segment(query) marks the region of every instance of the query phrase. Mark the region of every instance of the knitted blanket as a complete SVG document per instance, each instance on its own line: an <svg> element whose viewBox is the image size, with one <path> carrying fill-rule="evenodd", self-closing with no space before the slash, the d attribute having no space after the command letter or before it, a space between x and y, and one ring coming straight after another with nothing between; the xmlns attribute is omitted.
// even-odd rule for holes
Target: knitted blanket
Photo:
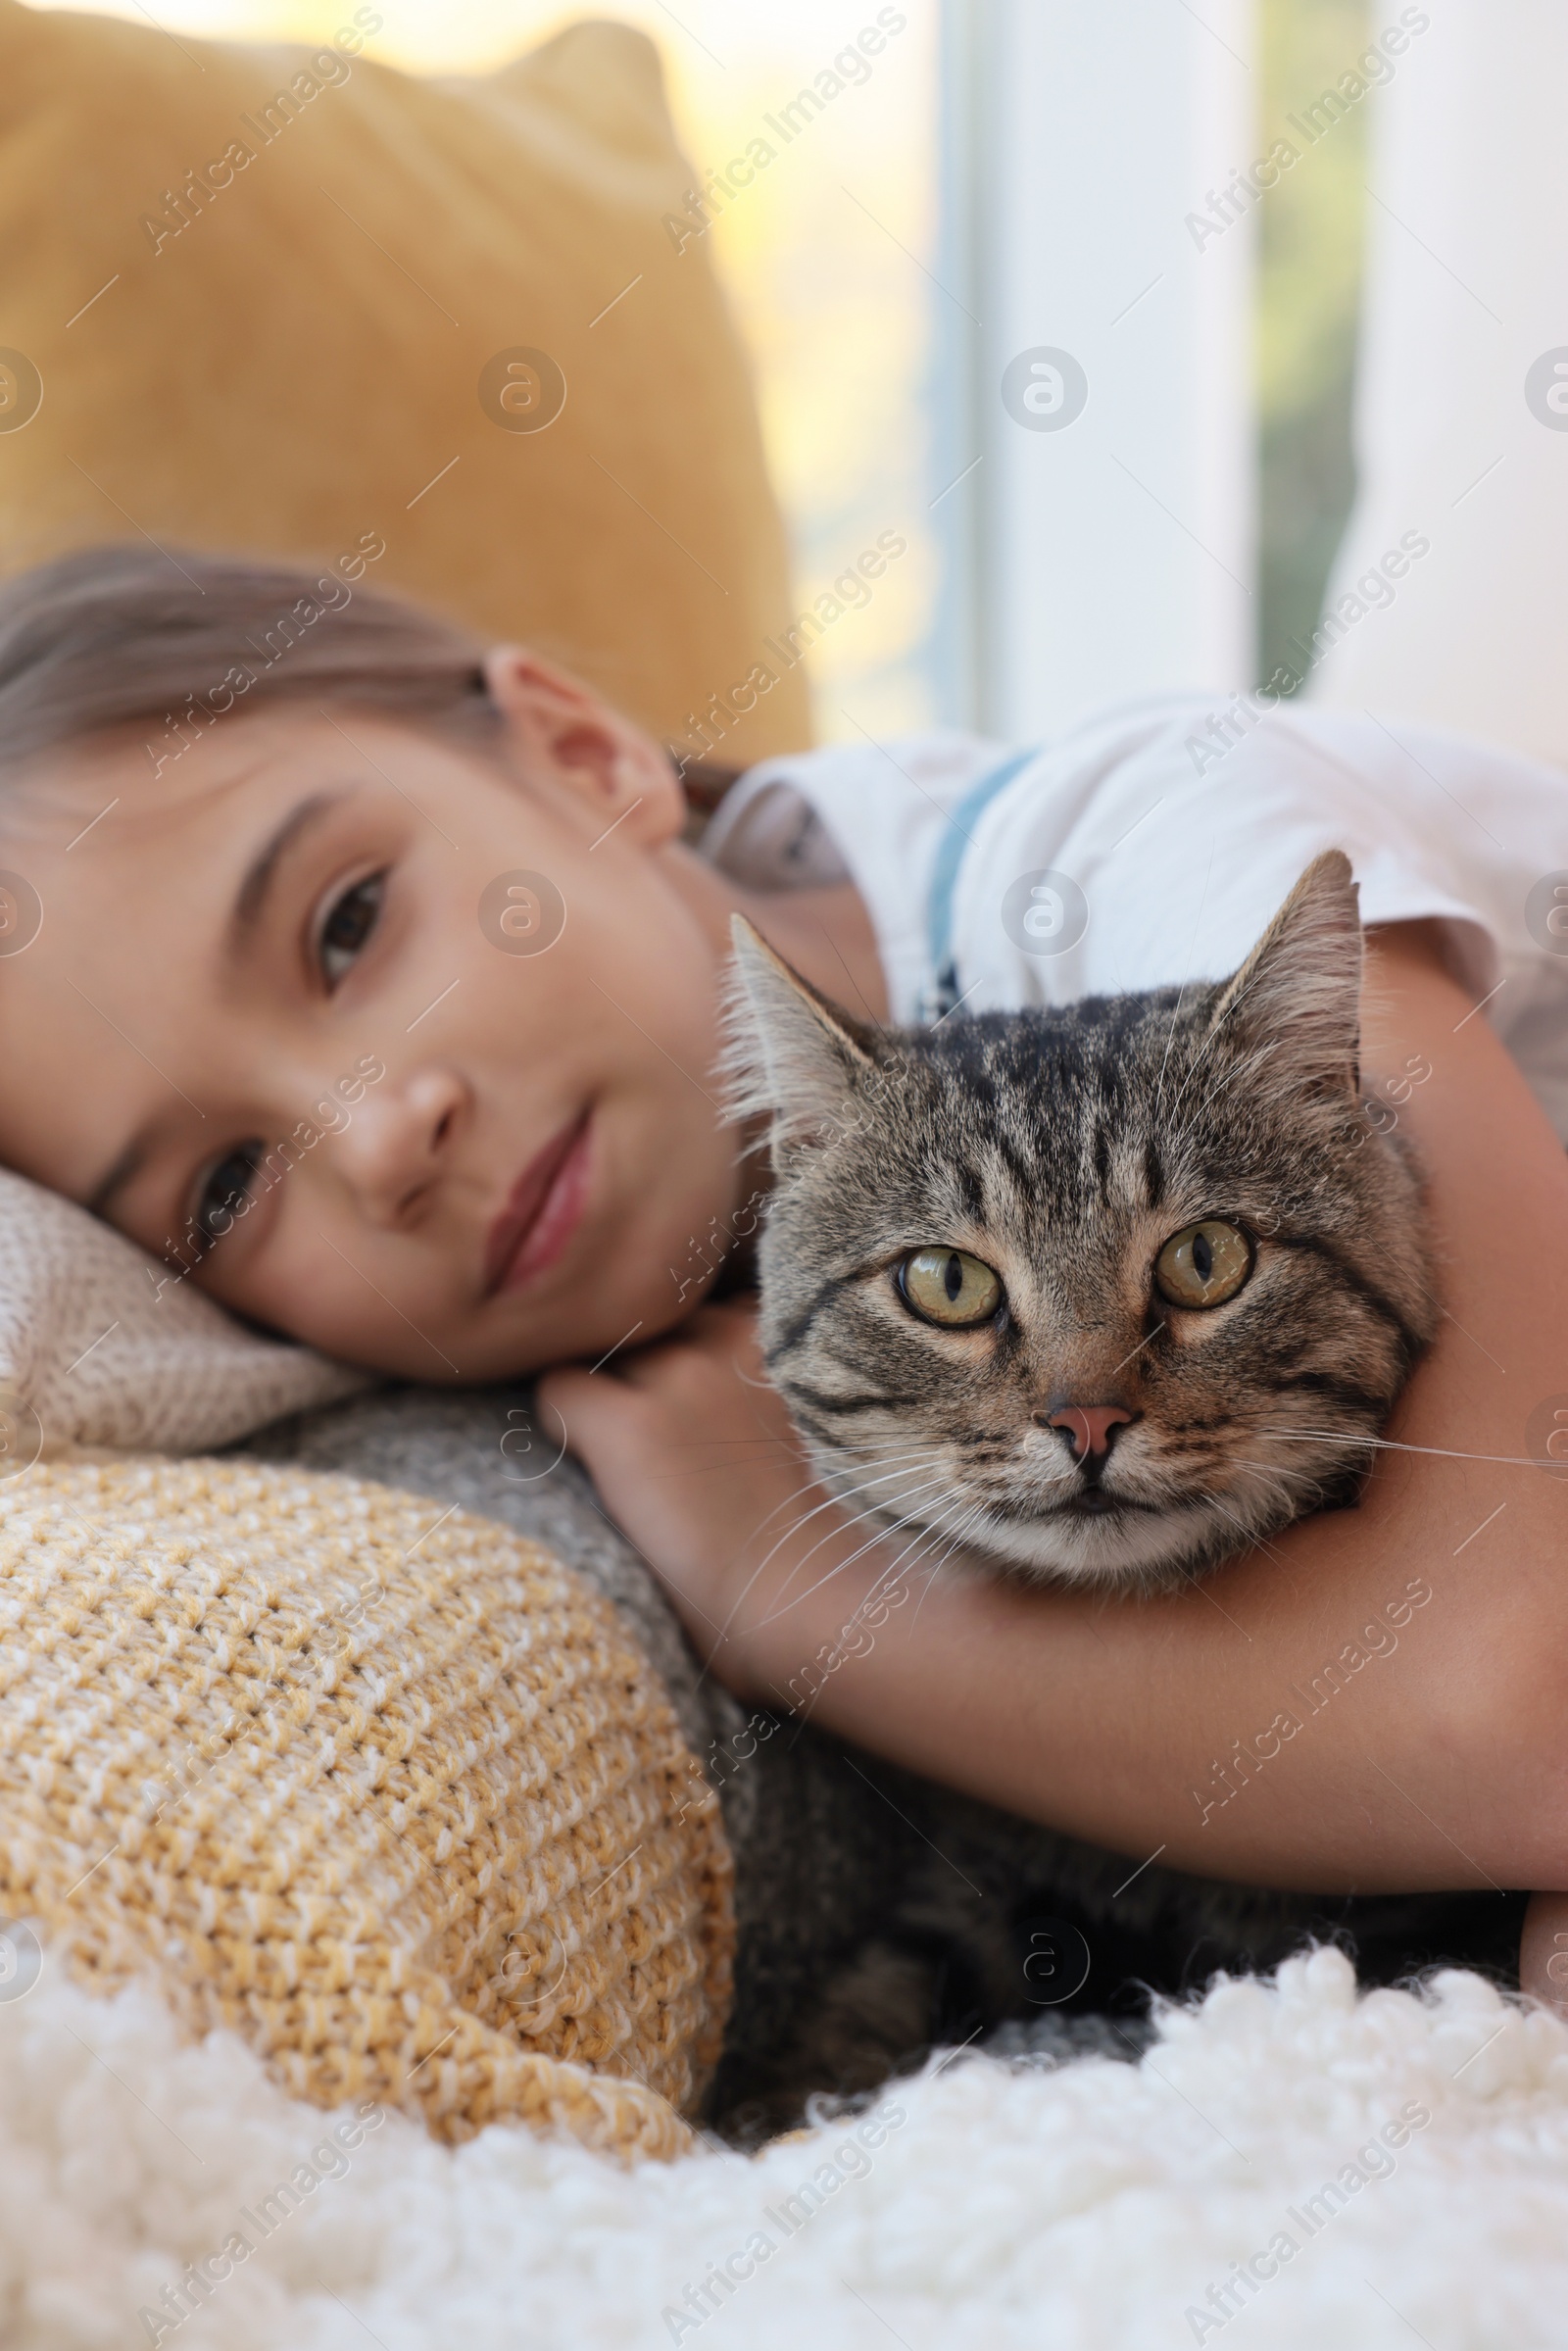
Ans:
<svg viewBox="0 0 1568 2351"><path fill-rule="evenodd" d="M300 2098L404 2107L450 2139L510 2117L564 2130L599 2150L668 2156L691 2142L674 2110L694 2104L717 2057L730 1983L729 1859L716 1809L657 1679L611 1610L547 1554L489 1523L353 1481L240 1463L100 1462L36 1466L11 1490L0 1526L0 1914L33 1922L78 1978L104 1989L149 1975L189 2033L232 2028Z"/></svg>
<svg viewBox="0 0 1568 2351"><path fill-rule="evenodd" d="M832 1958L864 1937L918 1835L844 1759L841 1750L808 1733L759 1749L744 1713L698 1666L652 1576L595 1505L588 1482L566 1461L541 1480L542 1445L528 1458L515 1394L378 1393L346 1413L318 1408L368 1383L305 1350L257 1339L151 1258L70 1203L18 1177L0 1171L0 1539L10 1530L13 1561L31 1538L44 1464L77 1446L140 1446L166 1454L189 1453L270 1426L263 1449L441 1497L417 1516L421 1536L449 1504L512 1524L540 1576L539 1545L547 1545L612 1603L639 1663L641 1690L663 1685L689 1744L719 1788L739 1871L739 1985L714 2106L730 2109L787 2038ZM102 1870L74 1895L71 1882L110 1847L118 1830L84 1801L54 1874L36 1875L45 1815L30 1821L31 1854L0 1887L0 1916L50 1891L57 1924L80 1925L82 1903L119 1882ZM170 1804L164 1827L192 1819L194 1798L171 1798L189 1738L178 1711L141 1728L147 1805ZM152 1954L168 1995L182 2002L180 1966L201 1963L200 1935L175 1951L122 1935L111 1938L124 1963ZM299 1690L316 1686L305 1666L333 1629L302 1618L273 1640ZM173 1846L129 1908L145 1925L185 1882L186 1861ZM122 1534L102 1485L92 1511L53 1489L52 1500L113 1552ZM610 2131L618 2143L675 2145L683 2135L668 2112ZM10 1769L24 1776L33 1724L14 1718ZM594 2050L600 2070L644 2061L626 2044ZM253 2012L253 2043L272 2057L286 2044ZM417 2076L419 2085L450 2082L451 2049ZM465 2128L485 2108L477 2089L451 2108ZM697 2032L690 2059L692 2092L712 2046ZM414 1553L414 1563L440 1557L458 1522ZM66 1592L29 1591L27 1607L74 1606ZM342 2008L336 2025L355 2047L368 2029ZM398 2043L410 2077L424 2055L416 2038ZM12 1640L0 1635L0 1668L16 1673ZM193 2014L229 2015L228 1991ZM415 1680L400 1685L407 1703L423 1704ZM98 1788L85 1755L69 1762ZM384 1641L395 1638L385 1609L376 1620ZM17 1685L17 1702L48 1706ZM691 2094L655 2073L657 2087ZM274 1829L255 1830L259 1850ZM703 1996L717 2006L716 1979Z"/></svg>

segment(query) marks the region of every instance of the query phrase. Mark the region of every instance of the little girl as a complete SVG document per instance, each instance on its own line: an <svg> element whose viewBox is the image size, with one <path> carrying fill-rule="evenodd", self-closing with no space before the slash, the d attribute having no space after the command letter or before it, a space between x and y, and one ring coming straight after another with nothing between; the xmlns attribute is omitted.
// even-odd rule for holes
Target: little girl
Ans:
<svg viewBox="0 0 1568 2351"><path fill-rule="evenodd" d="M1559 773L1446 737L1306 711L1222 712L1178 700L1135 706L1028 752L951 735L770 760L733 785L700 838L662 747L568 676L327 572L111 548L47 565L0 591L0 864L4 869L0 1159L93 1210L243 1316L350 1360L413 1378L473 1383L547 1369L540 1395L727 1683L763 1705L835 1644L890 1558L816 1489L757 1361L746 1303L702 1304L760 1204L715 1099L716 1005L737 908L813 984L865 1018L903 1021L1221 976L1237 965L1310 857L1337 844L1353 858L1370 944L1362 1040L1366 1090L1421 1146L1444 1270L1444 1332L1408 1387L1361 1508L1312 1519L1175 1597L1119 1603L958 1574L939 1581L811 1688L823 1722L904 1763L1101 1844L1206 1874L1324 1890L1568 1885L1568 1494L1553 1468L1568 1422L1568 796ZM1544 1998L1568 1990L1568 1898L1532 1906L1523 1977ZM1244 1761L1296 1686L1353 1654L1333 1696L1262 1772ZM1429 1594L1392 1648L1358 1641L1417 1582ZM334 1130L312 1107L348 1090L356 1112Z"/></svg>

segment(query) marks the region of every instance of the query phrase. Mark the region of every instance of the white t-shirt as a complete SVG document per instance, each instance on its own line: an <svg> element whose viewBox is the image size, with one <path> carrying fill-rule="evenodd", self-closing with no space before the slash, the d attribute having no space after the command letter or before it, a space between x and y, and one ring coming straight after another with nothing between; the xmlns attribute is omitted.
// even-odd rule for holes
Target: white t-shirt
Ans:
<svg viewBox="0 0 1568 2351"><path fill-rule="evenodd" d="M967 1010L1006 1009L1226 976L1240 964L1308 861L1332 846L1350 855L1366 924L1434 917L1445 923L1449 964L1514 1056L1558 1134L1568 1142L1568 778L1561 770L1452 735L1312 709L1215 710L1194 698L1165 696L1100 714L1054 741L1022 753L956 732L832 748L760 763L733 785L706 834L704 853L726 873L757 889L853 880L870 912L896 1021L932 1019L957 1002Z"/></svg>

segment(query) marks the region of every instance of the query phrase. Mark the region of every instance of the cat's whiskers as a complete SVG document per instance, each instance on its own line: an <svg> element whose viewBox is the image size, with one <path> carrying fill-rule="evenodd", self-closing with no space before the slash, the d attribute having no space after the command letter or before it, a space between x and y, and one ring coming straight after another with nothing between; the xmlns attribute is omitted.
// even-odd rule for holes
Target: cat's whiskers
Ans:
<svg viewBox="0 0 1568 2351"><path fill-rule="evenodd" d="M1254 1470L1277 1482L1290 1482L1307 1490L1315 1490L1321 1496L1324 1482L1308 1471L1292 1468L1284 1463L1268 1463L1258 1460L1253 1455L1235 1455L1238 1466Z"/></svg>
<svg viewBox="0 0 1568 2351"><path fill-rule="evenodd" d="M921 1525L911 1541L889 1566L879 1574L858 1606L844 1631L860 1628L862 1614L877 1602L885 1591L898 1584L908 1571L906 1565L923 1543L944 1540L947 1530L934 1534L930 1525ZM977 1513L970 1509L960 1521L959 1530L941 1557L932 1563L911 1623L916 1622L925 1597ZM825 1677L806 1705L793 1710L798 1724L808 1721L821 1689L826 1687ZM915 1555L913 1563L916 1569L925 1562Z"/></svg>
<svg viewBox="0 0 1568 2351"><path fill-rule="evenodd" d="M922 1526L890 1570L878 1582L878 1586L903 1572L903 1563L927 1540L933 1546L940 1542L946 1542L948 1546L931 1565L926 1584L927 1592L948 1560L966 1539L972 1527L985 1516L984 1505L978 1502L962 1506L956 1526L944 1527L933 1521ZM926 1592L922 1592L916 1611L916 1620ZM917 1558L914 1564L923 1565L924 1561Z"/></svg>
<svg viewBox="0 0 1568 2351"><path fill-rule="evenodd" d="M1448 1448L1415 1445L1371 1435L1323 1430L1260 1431L1253 1432L1269 1442L1333 1443L1370 1449L1396 1450L1408 1453L1508 1466L1528 1467L1539 1471L1555 1466L1531 1456L1505 1456Z"/></svg>
<svg viewBox="0 0 1568 2351"><path fill-rule="evenodd" d="M919 1611L926 1606L926 1597L950 1560L968 1535L968 1530L980 1515L977 1509L968 1509L956 1528L943 1528L936 1532L936 1543L949 1543L940 1559L933 1559L927 1568L923 1558L913 1562L915 1567L926 1568L926 1586L914 1604L914 1614L909 1620L909 1633L919 1624Z"/></svg>
<svg viewBox="0 0 1568 2351"><path fill-rule="evenodd" d="M921 1518L918 1512L911 1511L875 1531L866 1541L792 1600L770 1612L755 1629L760 1630L772 1623L795 1606L803 1603L875 1547L877 1543L888 1540L911 1524L919 1528L916 1542L930 1534L930 1522ZM786 1592L804 1559L791 1574L784 1587ZM861 1523L873 1513L865 1512L851 1525ZM806 1557L810 1558L821 1545L820 1541ZM932 1480L932 1486L940 1486L941 1480Z"/></svg>
<svg viewBox="0 0 1568 2351"><path fill-rule="evenodd" d="M923 1453L910 1452L904 1461L884 1470L878 1477L866 1479L836 1493L820 1479L797 1491L803 1494L824 1484L823 1498L784 1527L748 1581L746 1591L771 1562L782 1545L800 1534L822 1513L841 1508L881 1485L891 1483L903 1476L906 1469L932 1466ZM848 1523L853 1527L874 1516L883 1505L873 1501L863 1511L849 1514ZM792 1576L833 1533L831 1526L792 1571ZM780 1503L767 1517L772 1520L787 1503ZM939 1475L927 1482L928 1486L942 1483Z"/></svg>
<svg viewBox="0 0 1568 2351"><path fill-rule="evenodd" d="M804 1514L785 1529L760 1564L757 1575L769 1563L783 1543L802 1531L826 1508L843 1505L868 1492L872 1486L888 1482L895 1472L881 1478L862 1482L840 1494L828 1494L824 1501ZM787 1592L796 1575L841 1528L830 1525L792 1569L782 1589ZM946 1472L940 1471L891 1499L892 1507L922 1493L941 1488L946 1481ZM848 1513L845 1524L851 1529L865 1524L880 1514L885 1516L890 1504L872 1501L862 1510ZM914 1466L932 1466L918 1461Z"/></svg>
<svg viewBox="0 0 1568 2351"><path fill-rule="evenodd" d="M1325 1481L1309 1470L1296 1468L1283 1461L1264 1461L1251 1453L1231 1456L1238 1467L1252 1472L1263 1484L1265 1492L1293 1486L1301 1491L1297 1496L1285 1492L1283 1499L1288 1515L1285 1523L1307 1514L1310 1509L1322 1506L1326 1494ZM1273 1433L1261 1429L1254 1433L1269 1441ZM1261 1543L1261 1536L1254 1532L1250 1540Z"/></svg>
<svg viewBox="0 0 1568 2351"><path fill-rule="evenodd" d="M1227 1509L1217 1496L1209 1496L1209 1505L1238 1530L1247 1543L1261 1548L1278 1563L1284 1564L1281 1556L1265 1539L1260 1530L1250 1527L1244 1518Z"/></svg>
<svg viewBox="0 0 1568 2351"><path fill-rule="evenodd" d="M758 1580L782 1544L820 1512L833 1506L839 1498L829 1492L820 1502L786 1529L747 1579L718 1630L715 1648L726 1640L739 1612L750 1595ZM759 1535L774 1517L799 1495L813 1491L821 1481L814 1478L776 1505L760 1523L757 1531ZM856 1494L868 1491L870 1486L881 1481L871 1480L852 1490L843 1499L853 1498ZM904 1457L908 1462L918 1463L923 1454L912 1450ZM874 1508L861 1513L859 1519L851 1519L851 1525L859 1523L874 1514ZM800 1562L791 1574L791 1579L804 1562ZM896 1468L886 1474L897 1475Z"/></svg>
<svg viewBox="0 0 1568 2351"><path fill-rule="evenodd" d="M929 1456L929 1445L910 1445L907 1437L901 1441L888 1440L885 1449L866 1447L891 1475L903 1464L924 1464ZM815 1470L788 1494L782 1497L754 1529L754 1539L760 1536L778 1513L800 1497L820 1488L826 1488L831 1498L833 1490L828 1479ZM870 1480L863 1485L845 1490L842 1498L853 1498L855 1494L869 1490Z"/></svg>
<svg viewBox="0 0 1568 2351"><path fill-rule="evenodd" d="M934 1528L929 1521L916 1525L915 1534L887 1569L879 1574L856 1612L857 1617L902 1581L910 1563L917 1568L925 1564L921 1554L922 1545L932 1546L945 1538L946 1530ZM927 1578L927 1590L951 1550L933 1564Z"/></svg>
<svg viewBox="0 0 1568 2351"><path fill-rule="evenodd" d="M804 1592L770 1610L753 1629L760 1631L806 1601L847 1568L852 1566L888 1534L896 1533L900 1526L910 1522L902 1520L886 1531L881 1529ZM841 1637L855 1626L861 1610L873 1604L890 1579L896 1581L906 1554L900 1555L891 1568L880 1572L859 1603L848 1626L841 1629ZM743 1592L726 1621L725 1630L732 1623L745 1595ZM755 1577L748 1580L747 1592L751 1590Z"/></svg>
<svg viewBox="0 0 1568 2351"><path fill-rule="evenodd" d="M973 1525L982 1514L978 1506L972 1506L960 1519L956 1529L943 1530L941 1540L947 1540L947 1548L930 1565L924 1588L917 1602L914 1617L910 1620L911 1630L918 1620L925 1598L940 1576L942 1570L955 1553L964 1543Z"/></svg>
<svg viewBox="0 0 1568 2351"><path fill-rule="evenodd" d="M856 1485L835 1489L830 1477L812 1462L808 1462L813 1473L774 1506L753 1531L754 1537L760 1537L771 1520L793 1500L819 1488L823 1490L826 1498L813 1506L819 1510L835 1499L848 1500L886 1479L894 1478L905 1466L936 1466L930 1462L930 1447L927 1442L912 1443L906 1437L902 1445L892 1445L863 1466L878 1468L878 1477L864 1479Z"/></svg>
<svg viewBox="0 0 1568 2351"><path fill-rule="evenodd" d="M989 1469L993 1482L1009 1499L1014 1488L1018 1467L1028 1468L1032 1485L1072 1486L1078 1478L1078 1464L1073 1460L1054 1472L1042 1473L1041 1463L1033 1451L1023 1451L1018 1438L1003 1430L993 1441L1000 1449L996 1461L981 1464L958 1445L958 1462L938 1461L929 1445L917 1458L954 1479L963 1478L968 1484L977 1510L989 1507L987 1495L979 1491ZM1021 1443L1025 1445L1040 1433L1031 1429ZM857 1454L873 1450L871 1446L856 1445ZM863 1486L848 1490L846 1496L866 1490Z"/></svg>
<svg viewBox="0 0 1568 2351"><path fill-rule="evenodd" d="M744 1585L718 1631L720 1641L726 1637L738 1611L758 1579L782 1543L819 1512L832 1506L837 1497L829 1490L820 1502L785 1529ZM818 1490L825 1482L813 1475L778 1501L754 1530L754 1537L760 1536L780 1512L805 1495ZM876 1481L867 1481L843 1498L853 1498L855 1494L867 1491ZM921 1456L911 1453L904 1458L917 1464Z"/></svg>
<svg viewBox="0 0 1568 2351"><path fill-rule="evenodd" d="M909 1542L872 1588L873 1594L883 1586L898 1580L904 1571L905 1563L914 1556L916 1565L922 1563L918 1556L922 1545L934 1546L952 1535L954 1539L943 1558L949 1557L970 1525L983 1514L977 1504L961 1505L956 1531L940 1523L940 1517L919 1521Z"/></svg>

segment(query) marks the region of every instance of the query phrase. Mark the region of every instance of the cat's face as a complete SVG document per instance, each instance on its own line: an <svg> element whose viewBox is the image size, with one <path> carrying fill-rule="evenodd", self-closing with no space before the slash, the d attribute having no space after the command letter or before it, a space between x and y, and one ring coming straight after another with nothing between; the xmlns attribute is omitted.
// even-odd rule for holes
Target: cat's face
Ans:
<svg viewBox="0 0 1568 2351"><path fill-rule="evenodd" d="M1233 981L876 1036L817 998L752 934L741 939L736 1053L747 1109L770 1111L777 1184L761 1245L762 1337L768 1366L825 1480L867 1523L897 1529L912 1562L960 1550L1035 1574L1151 1587L1179 1580L1319 1506L1352 1497L1376 1434L1435 1323L1417 1177L1405 1153L1363 1116L1356 1069L1360 939L1348 861L1336 855L1312 867Z"/></svg>

